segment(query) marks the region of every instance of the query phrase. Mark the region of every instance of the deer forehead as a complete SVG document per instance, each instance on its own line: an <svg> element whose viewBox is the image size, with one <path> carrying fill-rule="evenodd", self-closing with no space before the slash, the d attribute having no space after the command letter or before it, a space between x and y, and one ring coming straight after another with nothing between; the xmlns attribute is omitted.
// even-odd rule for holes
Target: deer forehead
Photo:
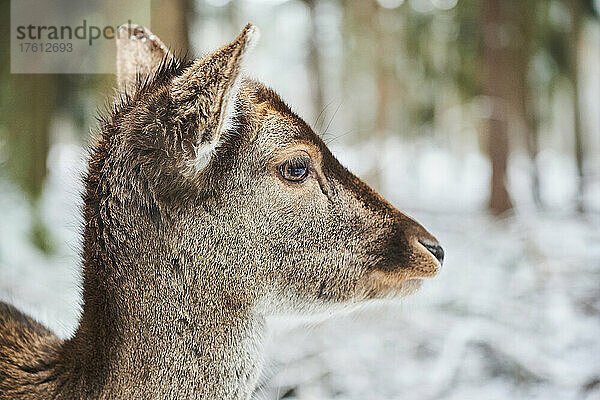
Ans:
<svg viewBox="0 0 600 400"><path fill-rule="evenodd" d="M290 110L288 106L270 89L265 88L261 83L251 81L241 86L238 99L242 111L246 116L245 120L249 126L248 132L251 140L256 141L260 147L275 155L281 161L287 157L292 157L297 154L303 152L315 161L320 161L322 157L322 151L318 137L304 121Z"/></svg>

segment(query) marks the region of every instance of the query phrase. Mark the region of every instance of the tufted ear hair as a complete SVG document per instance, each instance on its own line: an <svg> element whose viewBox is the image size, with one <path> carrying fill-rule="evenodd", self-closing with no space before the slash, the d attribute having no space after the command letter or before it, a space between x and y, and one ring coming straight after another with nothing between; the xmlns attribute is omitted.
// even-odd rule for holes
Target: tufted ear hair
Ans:
<svg viewBox="0 0 600 400"><path fill-rule="evenodd" d="M246 54L253 48L259 37L259 30L249 23L234 41L211 54L197 60L180 75L173 79L171 86L171 96L176 112L176 117L179 126L184 127L183 137L186 144L191 146L192 150L187 164L194 173L202 170L208 165L226 130L230 128L239 84L241 78L240 74Z"/></svg>
<svg viewBox="0 0 600 400"><path fill-rule="evenodd" d="M162 62L168 61L174 57L161 40L146 28L131 24L127 24L119 27L116 38L117 52L117 78L119 90L123 92L133 93L138 83L156 72Z"/></svg>

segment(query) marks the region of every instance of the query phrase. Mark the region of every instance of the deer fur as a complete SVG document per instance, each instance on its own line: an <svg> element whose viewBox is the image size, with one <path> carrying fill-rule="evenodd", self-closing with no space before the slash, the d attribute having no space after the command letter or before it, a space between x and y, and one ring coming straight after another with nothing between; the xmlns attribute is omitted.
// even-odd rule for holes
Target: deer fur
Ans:
<svg viewBox="0 0 600 400"><path fill-rule="evenodd" d="M122 93L112 112L101 122L101 131L89 157L84 193L83 300L81 320L73 337L62 341L40 324L9 305L0 302L0 399L249 399L255 388L261 366L261 339L267 316L277 314L313 314L356 305L368 300L409 294L418 288L420 279L437 274L444 254L434 237L339 164L320 138L273 91L258 82L242 78L243 61L258 38L258 30L249 24L234 41L208 56L192 61L178 60L148 30L131 25L118 31L118 83ZM303 181L289 181L292 162L307 174Z"/></svg>

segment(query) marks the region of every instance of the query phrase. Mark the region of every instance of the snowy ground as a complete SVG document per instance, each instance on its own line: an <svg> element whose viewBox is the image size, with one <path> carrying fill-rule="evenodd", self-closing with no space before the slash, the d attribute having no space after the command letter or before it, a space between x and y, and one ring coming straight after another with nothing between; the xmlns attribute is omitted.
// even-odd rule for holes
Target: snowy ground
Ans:
<svg viewBox="0 0 600 400"><path fill-rule="evenodd" d="M481 187L487 175L486 164L477 155L463 157L459 166L442 153L430 152L419 157L426 164L444 163L442 178L406 158L413 154L391 143L380 161L403 159L406 166L382 173L381 186L393 203L416 218L438 237L446 249L447 260L440 275L429 281L414 297L372 306L312 326L275 323L267 340L268 361L259 398L334 399L600 399L600 214L575 216L571 213L517 213L498 222L474 211L486 197ZM41 207L56 244L56 254L49 257L38 252L26 241L32 215L26 201L6 180L0 178L0 299L13 302L64 337L72 333L78 316L79 184L77 178L83 159L81 149L72 145L57 145L50 154L50 174ZM348 151L343 158L352 167L360 153ZM437 180L435 197L423 183ZM415 168L416 183L407 176L405 168ZM456 182L467 182L466 187L455 188Z"/></svg>

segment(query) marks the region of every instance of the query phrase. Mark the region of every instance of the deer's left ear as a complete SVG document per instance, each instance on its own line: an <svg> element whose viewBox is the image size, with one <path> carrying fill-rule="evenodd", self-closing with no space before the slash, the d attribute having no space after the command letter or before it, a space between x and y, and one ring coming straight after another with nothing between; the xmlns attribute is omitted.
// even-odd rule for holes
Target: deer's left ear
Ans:
<svg viewBox="0 0 600 400"><path fill-rule="evenodd" d="M117 77L119 89L132 94L135 90L139 80L143 80L155 73L156 71L163 62L168 62L173 56L161 40L146 28L135 25L128 24L122 26L118 29L116 41L117 47Z"/></svg>
<svg viewBox="0 0 600 400"><path fill-rule="evenodd" d="M237 94L237 88L241 78L240 74L246 54L253 48L259 37L259 30L249 23L234 41L211 54L195 61L191 66L180 75L173 79L171 89L171 96L176 112L176 123L183 128L183 138L190 152L187 163L193 172L199 172L207 166L225 131L229 128Z"/></svg>

